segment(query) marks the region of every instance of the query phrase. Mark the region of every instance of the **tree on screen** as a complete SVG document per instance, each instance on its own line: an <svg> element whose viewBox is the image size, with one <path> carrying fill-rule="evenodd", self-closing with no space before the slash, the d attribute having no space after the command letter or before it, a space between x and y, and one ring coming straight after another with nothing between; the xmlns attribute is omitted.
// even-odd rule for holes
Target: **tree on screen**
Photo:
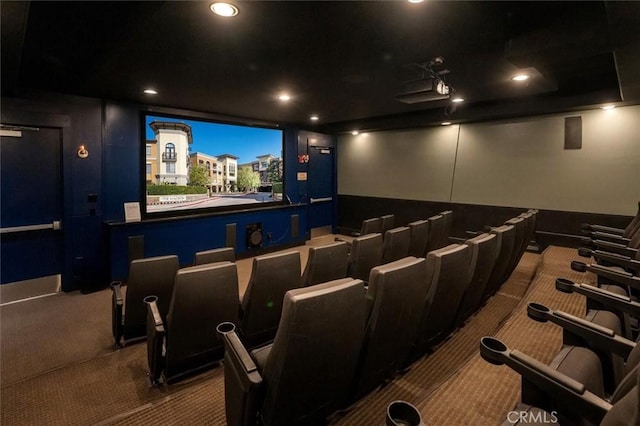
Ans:
<svg viewBox="0 0 640 426"><path fill-rule="evenodd" d="M240 189L246 191L251 191L256 189L260 184L260 177L258 173L252 171L251 167L241 167L239 170L237 180L237 184Z"/></svg>
<svg viewBox="0 0 640 426"><path fill-rule="evenodd" d="M282 183L283 165L281 159L277 158L278 159L272 159L269 163L267 168L267 172L268 176L270 182L275 183Z"/></svg>
<svg viewBox="0 0 640 426"><path fill-rule="evenodd" d="M209 183L209 179L207 170L203 166L199 165L189 167L189 186L207 186Z"/></svg>

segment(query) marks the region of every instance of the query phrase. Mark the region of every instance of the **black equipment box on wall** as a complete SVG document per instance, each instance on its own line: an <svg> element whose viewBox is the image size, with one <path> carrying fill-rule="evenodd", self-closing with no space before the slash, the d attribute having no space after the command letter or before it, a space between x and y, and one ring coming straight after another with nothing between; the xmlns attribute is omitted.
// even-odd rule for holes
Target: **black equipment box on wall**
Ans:
<svg viewBox="0 0 640 426"><path fill-rule="evenodd" d="M246 242L247 248L252 249L262 248L263 237L262 230L262 223L256 223L252 224L246 226Z"/></svg>

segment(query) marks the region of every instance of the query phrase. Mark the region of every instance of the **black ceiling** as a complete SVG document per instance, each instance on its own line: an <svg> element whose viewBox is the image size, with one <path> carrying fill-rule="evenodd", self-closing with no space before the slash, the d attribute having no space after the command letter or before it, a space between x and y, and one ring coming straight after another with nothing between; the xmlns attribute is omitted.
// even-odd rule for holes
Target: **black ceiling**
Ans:
<svg viewBox="0 0 640 426"><path fill-rule="evenodd" d="M332 2L236 1L241 13L235 18L221 18L209 12L209 1L125 2L2 2L2 93L11 97L31 88L214 113L339 132L352 128L388 128L428 124L447 119L455 121L559 111L607 102L640 102L640 2L468 2L428 0L417 5L404 1L340 1ZM445 57L446 81L467 101L452 109L448 100L407 105L394 100L404 81L419 76L414 65L438 56ZM519 85L509 79L518 69L528 69L535 77ZM276 99L279 92L287 92L293 97L286 105ZM141 92L150 86L160 93L152 97ZM308 121L311 114L319 114L318 123Z"/></svg>

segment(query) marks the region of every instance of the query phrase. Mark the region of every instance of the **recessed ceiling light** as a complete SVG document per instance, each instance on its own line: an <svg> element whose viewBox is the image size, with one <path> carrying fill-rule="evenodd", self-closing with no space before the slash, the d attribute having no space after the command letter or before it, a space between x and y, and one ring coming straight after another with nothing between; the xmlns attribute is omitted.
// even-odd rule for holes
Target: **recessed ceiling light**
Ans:
<svg viewBox="0 0 640 426"><path fill-rule="evenodd" d="M530 77L530 75L526 74L517 74L513 76L510 78L514 81L524 81L529 79Z"/></svg>
<svg viewBox="0 0 640 426"><path fill-rule="evenodd" d="M606 106L602 106L601 109L606 110L611 110L615 108L615 105L604 105Z"/></svg>
<svg viewBox="0 0 640 426"><path fill-rule="evenodd" d="M315 121L319 120L319 116L314 114L315 115L311 115L310 117L310 120Z"/></svg>
<svg viewBox="0 0 640 426"><path fill-rule="evenodd" d="M424 2L424 0L408 0L409 3L420 3Z"/></svg>
<svg viewBox="0 0 640 426"><path fill-rule="evenodd" d="M214 13L220 16L227 17L232 17L238 15L239 11L235 5L229 3L221 2L215 2L210 5L210 10Z"/></svg>
<svg viewBox="0 0 640 426"><path fill-rule="evenodd" d="M452 99L452 102L457 103L464 102L465 99L460 97L457 97Z"/></svg>
<svg viewBox="0 0 640 426"><path fill-rule="evenodd" d="M359 131L355 130L350 133L353 135L358 135L359 133Z"/></svg>
<svg viewBox="0 0 640 426"><path fill-rule="evenodd" d="M152 89L145 89L144 92L145 94L156 95L159 93L156 90Z"/></svg>
<svg viewBox="0 0 640 426"><path fill-rule="evenodd" d="M442 122L441 125L443 126L447 126L453 124L450 122Z"/></svg>
<svg viewBox="0 0 640 426"><path fill-rule="evenodd" d="M290 100L292 98L288 95L286 94L282 94L278 96L278 98L279 100L285 102Z"/></svg>

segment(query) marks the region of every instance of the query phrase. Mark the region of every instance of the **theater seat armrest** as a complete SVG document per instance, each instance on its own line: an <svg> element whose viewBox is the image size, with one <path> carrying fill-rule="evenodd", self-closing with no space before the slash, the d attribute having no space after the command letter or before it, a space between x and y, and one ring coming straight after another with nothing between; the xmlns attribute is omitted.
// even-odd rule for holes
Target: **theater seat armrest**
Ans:
<svg viewBox="0 0 640 426"><path fill-rule="evenodd" d="M452 244L456 243L457 244L461 244L465 242L467 238L463 238L452 236L448 236L447 239L447 244Z"/></svg>
<svg viewBox="0 0 640 426"><path fill-rule="evenodd" d="M640 303L633 301L630 297L617 294L588 284L576 284L569 280L559 277L556 281L556 289L566 293L576 292L583 295L590 299L598 302L607 307L617 309L636 317L640 317Z"/></svg>
<svg viewBox="0 0 640 426"><path fill-rule="evenodd" d="M114 339L114 343L116 347L120 347L123 335L124 323L123 313L124 299L122 294L121 283L120 281L111 282L112 296L112 332Z"/></svg>
<svg viewBox="0 0 640 426"><path fill-rule="evenodd" d="M482 337L480 345L480 353L483 359L495 365L505 364L520 375L529 386L533 386L538 390L550 396L564 406L570 406L578 410L589 421L594 424L600 424L604 416L611 408L611 404L607 401L588 391L584 385L568 376L551 368L545 364L517 350L511 350L499 340L491 337ZM522 403L531 403L526 400Z"/></svg>
<svg viewBox="0 0 640 426"><path fill-rule="evenodd" d="M147 353L149 372L149 376L152 386L161 383L161 379L166 351L165 342L166 333L164 324L156 302L155 296L149 296L154 299L144 298L147 305L147 319L146 323L147 333Z"/></svg>
<svg viewBox="0 0 640 426"><path fill-rule="evenodd" d="M593 231L589 231L584 234L591 237L592 239L606 241L619 244L628 245L630 241L630 239L617 234L613 234L604 232Z"/></svg>
<svg viewBox="0 0 640 426"><path fill-rule="evenodd" d="M620 228L609 227L605 226L588 224L583 224L582 227L583 230L590 230L596 232L602 232L606 233L620 235L621 237L625 230Z"/></svg>
<svg viewBox="0 0 640 426"><path fill-rule="evenodd" d="M630 270L635 271L636 273L640 272L640 261L631 259L630 257L619 254L606 252L597 250L592 253L597 262L607 262L624 268Z"/></svg>
<svg viewBox="0 0 640 426"><path fill-rule="evenodd" d="M587 265L587 270L596 274L601 277L608 279L619 284L637 289L640 289L640 278L633 276L633 274L627 272L623 272L612 268L595 264L590 264L592 265Z"/></svg>
<svg viewBox="0 0 640 426"><path fill-rule="evenodd" d="M635 342L615 334L613 330L575 316L558 310L554 311L543 305L535 303L530 303L527 308L527 313L530 318L540 322L551 322L563 328L565 332L578 337L596 347L610 353L615 353L626 359L628 355L635 346Z"/></svg>
<svg viewBox="0 0 640 426"><path fill-rule="evenodd" d="M244 426L255 425L258 413L263 397L263 380L258 367L240 340L236 331L226 333L222 336L225 348L224 368L225 384L225 400L226 418L228 426Z"/></svg>
<svg viewBox="0 0 640 426"><path fill-rule="evenodd" d="M602 240L594 240L590 243L598 250L615 253L632 258L636 256L638 250L633 248L628 247L626 244L622 244L614 243Z"/></svg>

